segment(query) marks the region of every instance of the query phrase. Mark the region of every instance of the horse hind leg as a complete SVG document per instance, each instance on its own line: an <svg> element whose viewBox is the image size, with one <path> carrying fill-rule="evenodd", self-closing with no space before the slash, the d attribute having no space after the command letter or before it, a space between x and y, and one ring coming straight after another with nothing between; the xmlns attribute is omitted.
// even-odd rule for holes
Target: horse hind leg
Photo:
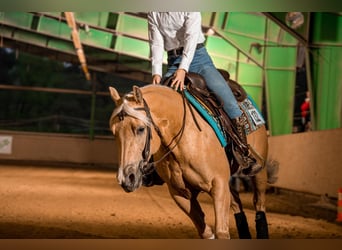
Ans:
<svg viewBox="0 0 342 250"><path fill-rule="evenodd" d="M256 214L255 220L256 232L257 233L256 237L259 239L269 239L268 225L265 210L266 197L267 179L267 175L266 168L265 168L255 176L251 178L254 187L253 202L255 208Z"/></svg>
<svg viewBox="0 0 342 250"><path fill-rule="evenodd" d="M265 208L266 200L266 191L268 179L267 174L267 169L264 165L264 168L254 176L250 177L253 185L253 202L256 213L255 221L256 231L256 237L259 239L265 239L269 238L268 230L268 226L265 213L266 207ZM248 140L249 142L263 159L267 161L268 148L267 135L265 126L264 126L255 131L248 136ZM267 162L262 162L265 164Z"/></svg>
<svg viewBox="0 0 342 250"><path fill-rule="evenodd" d="M268 229L268 225L265 212L263 211L258 211L257 210L255 219L256 225L257 239L268 239L269 237Z"/></svg>
<svg viewBox="0 0 342 250"><path fill-rule="evenodd" d="M250 239L252 238L250 233L248 224L246 216L244 212L245 211L240 211L242 212L236 213L235 212L234 216L238 232L239 238L242 239Z"/></svg>
<svg viewBox="0 0 342 250"><path fill-rule="evenodd" d="M239 238L242 239L251 239L251 235L249 229L248 222L245 214L243 210L242 203L240 199L238 191L230 185L231 197L231 209L233 210L234 216Z"/></svg>
<svg viewBox="0 0 342 250"><path fill-rule="evenodd" d="M268 226L265 210L265 201L266 185L263 181L263 170L255 176L251 178L253 185L254 189L253 202L256 212L255 220L256 236L257 239L269 239ZM232 198L231 207L234 213L234 216L238 233L240 239L251 239L251 236L246 216L243 210L243 207L240 199L239 194L235 189L231 188L231 194Z"/></svg>

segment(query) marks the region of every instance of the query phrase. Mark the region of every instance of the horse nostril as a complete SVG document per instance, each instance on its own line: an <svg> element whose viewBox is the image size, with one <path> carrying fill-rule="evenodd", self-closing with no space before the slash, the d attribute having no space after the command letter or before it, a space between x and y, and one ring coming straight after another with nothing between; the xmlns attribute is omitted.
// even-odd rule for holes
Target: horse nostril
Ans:
<svg viewBox="0 0 342 250"><path fill-rule="evenodd" d="M130 183L134 183L135 181L135 175L134 174L130 174L129 177Z"/></svg>

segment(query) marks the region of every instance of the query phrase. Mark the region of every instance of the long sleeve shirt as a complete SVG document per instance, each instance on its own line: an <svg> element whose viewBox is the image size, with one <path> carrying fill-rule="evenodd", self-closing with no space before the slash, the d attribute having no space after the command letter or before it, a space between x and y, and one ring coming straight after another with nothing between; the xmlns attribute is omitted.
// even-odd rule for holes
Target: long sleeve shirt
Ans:
<svg viewBox="0 0 342 250"><path fill-rule="evenodd" d="M152 70L152 75L158 74L158 75L162 76L162 67L164 50L168 51L177 48L183 47L182 59L179 68L188 71L196 49L197 44L205 42L205 37L202 31L201 20L201 16L200 12L148 12L148 32L151 52Z"/></svg>

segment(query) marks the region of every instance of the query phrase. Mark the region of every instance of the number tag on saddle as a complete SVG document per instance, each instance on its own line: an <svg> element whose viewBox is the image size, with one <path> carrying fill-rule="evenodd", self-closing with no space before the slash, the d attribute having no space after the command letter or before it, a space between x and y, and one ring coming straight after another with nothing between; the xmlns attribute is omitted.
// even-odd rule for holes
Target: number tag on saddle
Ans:
<svg viewBox="0 0 342 250"><path fill-rule="evenodd" d="M250 96L243 101L238 103L242 111L245 112L245 113L247 117L247 121L249 125L248 127L252 130L250 131L246 131L248 135L251 132L255 131L256 129L265 124L265 120L264 119L257 108L256 107L253 101Z"/></svg>
<svg viewBox="0 0 342 250"><path fill-rule="evenodd" d="M264 122L262 118L259 114L256 108L252 107L253 108L248 109L249 114L251 117L256 126L264 124Z"/></svg>

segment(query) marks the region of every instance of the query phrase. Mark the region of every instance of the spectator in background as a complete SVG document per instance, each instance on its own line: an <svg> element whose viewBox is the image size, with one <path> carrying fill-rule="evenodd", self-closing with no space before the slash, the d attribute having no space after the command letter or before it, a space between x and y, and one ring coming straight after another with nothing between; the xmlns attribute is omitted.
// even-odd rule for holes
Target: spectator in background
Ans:
<svg viewBox="0 0 342 250"><path fill-rule="evenodd" d="M303 127L302 131L307 131L311 130L311 126L310 111L310 100L309 96L310 96L309 92L306 92L306 97L302 104L301 105L301 111L302 129Z"/></svg>

